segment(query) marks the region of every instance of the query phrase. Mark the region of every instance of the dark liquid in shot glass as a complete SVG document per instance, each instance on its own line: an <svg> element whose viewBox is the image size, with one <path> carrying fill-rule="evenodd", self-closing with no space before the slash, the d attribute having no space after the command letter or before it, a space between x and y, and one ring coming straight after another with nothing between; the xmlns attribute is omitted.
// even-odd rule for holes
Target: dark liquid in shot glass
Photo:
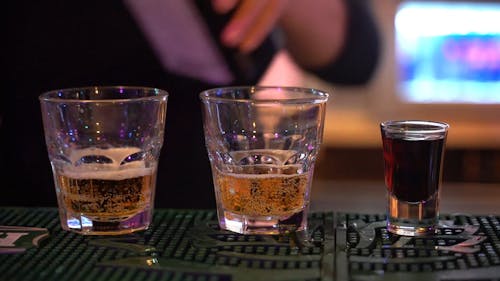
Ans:
<svg viewBox="0 0 500 281"><path fill-rule="evenodd" d="M384 158L385 168L385 180L388 191L388 228L393 232L405 235L422 235L432 232L437 223L439 198L439 190L441 182L441 171L445 139L441 137L430 139L405 139L383 135Z"/></svg>
<svg viewBox="0 0 500 281"><path fill-rule="evenodd" d="M383 137L385 169L385 179L389 193L396 197L397 199L412 202L424 201L428 199L438 191L440 183L441 165L443 154L444 139L415 140L398 139Z"/></svg>

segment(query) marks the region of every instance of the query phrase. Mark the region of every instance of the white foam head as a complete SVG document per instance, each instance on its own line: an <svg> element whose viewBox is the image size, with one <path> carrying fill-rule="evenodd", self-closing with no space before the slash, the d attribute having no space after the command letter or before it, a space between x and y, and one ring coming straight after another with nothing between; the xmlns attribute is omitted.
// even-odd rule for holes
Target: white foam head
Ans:
<svg viewBox="0 0 500 281"><path fill-rule="evenodd" d="M108 149L92 148L81 149L72 151L70 158L73 165L63 165L61 174L76 179L93 179L116 180L120 180L130 178L139 177L152 174L156 168L146 167L145 161L135 161L124 163L124 159L133 154L142 151L138 148L134 147L124 147L120 148L112 148ZM93 155L104 156L112 160L112 163L97 163L81 164L77 166L72 166L83 157L89 155Z"/></svg>

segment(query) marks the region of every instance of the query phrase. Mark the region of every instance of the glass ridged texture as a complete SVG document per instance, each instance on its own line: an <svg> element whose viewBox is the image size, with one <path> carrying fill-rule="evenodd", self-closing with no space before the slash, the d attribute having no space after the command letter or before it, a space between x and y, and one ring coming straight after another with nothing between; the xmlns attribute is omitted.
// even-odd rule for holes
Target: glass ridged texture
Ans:
<svg viewBox="0 0 500 281"><path fill-rule="evenodd" d="M149 228L152 216L158 160L163 141L168 93L163 90L145 87L101 86L56 90L44 93L39 98L41 104L46 144L53 173L62 229L88 235L113 235L129 233Z"/></svg>
<svg viewBox="0 0 500 281"><path fill-rule="evenodd" d="M222 228L244 234L275 234L293 231L306 231L310 192L315 162L318 155L322 139L326 105L329 95L323 91L307 88L279 87L252 87L219 88L207 90L200 94L203 106L205 140L213 174L219 223Z"/></svg>

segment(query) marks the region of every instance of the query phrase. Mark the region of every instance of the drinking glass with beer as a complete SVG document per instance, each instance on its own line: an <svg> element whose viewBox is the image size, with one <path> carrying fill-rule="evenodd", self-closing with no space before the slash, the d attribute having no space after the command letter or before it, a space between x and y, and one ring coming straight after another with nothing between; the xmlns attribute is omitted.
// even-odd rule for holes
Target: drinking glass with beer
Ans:
<svg viewBox="0 0 500 281"><path fill-rule="evenodd" d="M163 141L168 93L161 89L141 87L111 86L77 88L56 90L43 93L39 98L42 110L45 138L50 162L52 167L62 228L66 230L89 235L113 235L129 233L149 228L152 217L158 160Z"/></svg>
<svg viewBox="0 0 500 281"><path fill-rule="evenodd" d="M245 86L210 89L199 94L203 104L205 140L213 174L219 224L221 228L243 234L278 234L293 231L305 231L307 227L307 218L309 206L309 198L315 162L322 139L326 106L329 95L323 91L307 88L268 86Z"/></svg>

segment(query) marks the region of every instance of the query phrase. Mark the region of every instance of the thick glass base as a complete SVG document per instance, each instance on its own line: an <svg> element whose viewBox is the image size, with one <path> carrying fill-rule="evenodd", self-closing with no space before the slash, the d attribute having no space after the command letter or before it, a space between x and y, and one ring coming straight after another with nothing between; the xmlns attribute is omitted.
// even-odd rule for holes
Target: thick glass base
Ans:
<svg viewBox="0 0 500 281"><path fill-rule="evenodd" d="M64 230L70 231L85 235L120 235L132 233L138 231L147 229L151 223L152 217L152 213L149 208L123 220L95 220L95 219L80 213L79 214L60 211L61 225Z"/></svg>
<svg viewBox="0 0 500 281"><path fill-rule="evenodd" d="M219 224L221 228L227 230L242 234L271 235L285 234L292 232L305 231L307 227L307 212L303 210L297 213L286 216L275 217L273 216L261 216L257 217L238 214L223 210L219 210L218 214L219 218Z"/></svg>
<svg viewBox="0 0 500 281"><path fill-rule="evenodd" d="M438 223L438 198L437 193L428 200L419 202L410 202L399 200L395 197L389 194L389 200L387 224L387 229L392 233L407 236L419 236L434 235L436 227Z"/></svg>

